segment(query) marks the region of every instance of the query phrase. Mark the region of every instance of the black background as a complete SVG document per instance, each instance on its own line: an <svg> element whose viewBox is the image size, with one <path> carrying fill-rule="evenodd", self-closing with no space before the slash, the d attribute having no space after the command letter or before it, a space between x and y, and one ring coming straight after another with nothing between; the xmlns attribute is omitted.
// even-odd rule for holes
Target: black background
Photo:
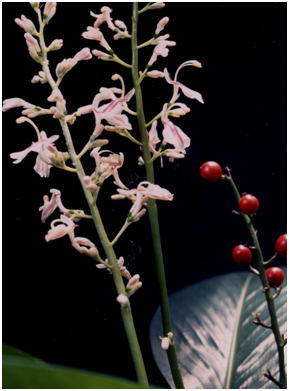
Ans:
<svg viewBox="0 0 289 391"><path fill-rule="evenodd" d="M167 67L172 76L178 65L189 58L202 61L203 69L186 68L180 72L180 81L203 94L205 105L181 96L180 100L191 106L191 113L175 122L191 137L191 145L185 159L170 164L166 161L162 170L156 162L157 183L175 193L174 202L158 202L169 292L173 292L189 284L214 275L241 270L231 262L231 248L237 244L250 242L243 220L230 212L236 207L232 191L225 182L208 183L199 177L199 166L206 160L216 160L223 166L230 166L240 191L254 194L259 198L261 207L255 222L265 256L270 257L274 250L274 239L286 230L286 3L168 3L165 9L144 14L140 19L140 42L149 39L156 23L162 16L170 16L170 22L166 30L177 43L168 57L157 62L154 70ZM62 190L64 206L87 209L76 180L72 175L53 168L49 179L42 179L32 170L36 154L31 154L19 165L13 165L8 153L21 150L30 145L35 136L29 125L16 125L15 120L20 114L18 108L3 115L3 340L48 361L134 379L134 374L120 318L116 295L111 278L105 271L98 270L92 262L72 249L66 237L46 244L44 237L50 225L40 223L38 208L51 187ZM144 286L132 299L136 325L147 365L151 383L167 386L153 362L149 345L149 323L159 302L150 241L148 221L146 216L128 230L116 247L117 256L123 255L132 273L140 273ZM30 80L41 69L29 56L21 29L12 21L22 14L34 20L36 15L27 3L3 3L3 98L18 97L45 107L51 107L46 100L50 93L47 85L31 85ZM64 39L64 48L50 54L52 68L64 58L71 57L83 47L101 49L95 41L84 40L81 35L94 20L89 14L90 9L97 13L104 3L58 3L58 11L47 27L46 42L58 38ZM120 73L127 79L127 91L131 88L130 72L119 65L94 59L79 63L64 79L61 87L66 99L69 112L90 103L100 87L114 85L110 78L113 73ZM116 191L109 179L100 194L100 209L110 238L119 230L130 204L125 201L111 201L108 197ZM125 152L125 165L120 171L121 179L132 188L143 179L144 169L135 165L139 152L136 146L111 133L109 149ZM151 79L144 82L144 100L147 121L159 112L164 102L171 97L171 89L164 81ZM71 129L78 151L93 130L93 116L84 116ZM131 3L107 3L113 10L113 17L130 24ZM105 29L106 35L120 57L128 61L130 57L129 40L112 42L110 33ZM36 123L50 135L61 132L57 121L39 116ZM81 222L77 234L93 239L90 222ZM149 57L151 48L141 51L143 66ZM88 172L93 170L91 158L87 158ZM65 150L64 142L56 142L60 150Z"/></svg>

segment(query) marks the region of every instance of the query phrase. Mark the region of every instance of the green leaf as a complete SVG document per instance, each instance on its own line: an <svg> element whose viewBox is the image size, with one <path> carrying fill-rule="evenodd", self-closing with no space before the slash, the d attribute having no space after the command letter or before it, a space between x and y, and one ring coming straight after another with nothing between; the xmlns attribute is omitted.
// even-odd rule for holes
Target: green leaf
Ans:
<svg viewBox="0 0 289 391"><path fill-rule="evenodd" d="M245 273L232 273L212 278L190 286L172 295L170 301L173 323L173 330L176 342L176 347L181 370L186 388L196 389L201 388L221 389L228 388L236 389L241 388L259 389L264 388L278 388L273 383L265 378L264 374L268 368L278 380L278 354L272 331L254 324L251 313L256 312L260 313L261 320L270 324L269 315L265 299L259 279L254 275ZM165 350L161 350L159 338L162 334L160 311L158 310L153 319L151 327L151 340L154 356L161 371L172 388L174 387ZM279 297L275 301L278 319L282 334L286 332L286 281Z"/></svg>
<svg viewBox="0 0 289 391"><path fill-rule="evenodd" d="M4 389L99 389L129 389L142 388L136 383L127 380L105 375L72 368L67 368L49 364L28 354L10 346L3 345L3 358L2 362L3 366L2 381Z"/></svg>

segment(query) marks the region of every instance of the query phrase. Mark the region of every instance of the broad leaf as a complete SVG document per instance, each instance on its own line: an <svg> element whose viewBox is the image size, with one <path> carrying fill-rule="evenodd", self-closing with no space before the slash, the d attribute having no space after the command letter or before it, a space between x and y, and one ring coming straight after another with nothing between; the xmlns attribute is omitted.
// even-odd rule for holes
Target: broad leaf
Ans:
<svg viewBox="0 0 289 391"><path fill-rule="evenodd" d="M41 360L27 354L18 349L5 345L3 347L3 360L2 385L4 389L99 389L130 389L141 388L138 384L127 380L72 368L67 368L49 364Z"/></svg>
<svg viewBox="0 0 289 391"><path fill-rule="evenodd" d="M251 274L243 273L233 273L212 278L190 286L172 295L170 301L177 352L184 381L186 388L210 388L214 389L231 388L249 388L253 389L268 388L278 388L263 376L268 368L278 379L278 356L272 331L254 324L251 312L257 312L261 314L261 320L270 324L269 316L265 299L260 283L259 278ZM151 339L154 356L160 369L172 388L175 387L171 376L165 351L161 350L159 336L163 336L159 309L153 319L151 327ZM286 324L286 281L280 295L275 301L281 332L285 334Z"/></svg>

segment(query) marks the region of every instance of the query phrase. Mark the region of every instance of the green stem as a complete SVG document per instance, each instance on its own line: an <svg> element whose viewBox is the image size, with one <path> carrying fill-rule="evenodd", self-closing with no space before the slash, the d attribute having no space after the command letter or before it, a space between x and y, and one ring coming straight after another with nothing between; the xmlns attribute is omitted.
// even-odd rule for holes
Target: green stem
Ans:
<svg viewBox="0 0 289 391"><path fill-rule="evenodd" d="M80 160L76 153L70 131L64 117L59 119L59 120L67 146L70 158L75 168L91 213L92 218L101 243L107 258L108 258L116 289L119 294L127 295L125 286L119 268L116 255L105 230L97 205L91 192L87 190L83 180L85 173ZM127 337L139 384L142 386L147 388L149 385L145 368L133 320L130 302L125 305L121 305L121 314ZM57 84L52 77L48 64L47 55L47 49L45 44L43 31L44 27L44 23L42 22L40 10L38 14L40 26L39 39L40 44L43 54L43 70L52 89L58 88ZM64 107L62 111L66 111Z"/></svg>
<svg viewBox="0 0 289 391"><path fill-rule="evenodd" d="M264 260L262 252L259 241L257 236L257 232L254 227L251 217L250 217L242 213L241 214L244 219L250 233L257 254L259 277L261 281L269 312L271 320L271 326L274 336L277 347L278 352L279 370L279 384L282 386L279 388L286 388L287 384L286 375L285 365L284 348L284 340L280 332L276 311L274 303L274 297L271 295L268 282L265 271L264 264ZM227 179L231 186L235 195L235 196L238 203L240 199L240 194L234 182L230 173L229 175L224 177Z"/></svg>
<svg viewBox="0 0 289 391"><path fill-rule="evenodd" d="M138 82L139 74L138 61L137 38L138 14L138 3L134 1L133 5L132 28L132 76L134 84L137 110L138 116L138 124L143 146L142 149L143 158L145 163L146 175L148 181L154 184L154 170L149 149L149 142L144 113L142 93L141 87ZM156 200L150 199L148 203L148 211L151 229L152 239L155 257L156 270L160 292L162 319L164 334L166 336L168 332L172 332L172 325L170 315L168 295L166 284L164 264L162 250ZM176 352L174 345L171 345L167 351L170 367L176 388L180 389L184 387L178 364Z"/></svg>

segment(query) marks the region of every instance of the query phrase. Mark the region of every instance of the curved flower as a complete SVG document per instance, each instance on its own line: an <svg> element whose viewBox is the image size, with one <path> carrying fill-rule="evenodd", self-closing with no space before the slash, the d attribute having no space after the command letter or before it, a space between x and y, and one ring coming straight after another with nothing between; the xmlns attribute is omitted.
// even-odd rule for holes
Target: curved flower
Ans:
<svg viewBox="0 0 289 391"><path fill-rule="evenodd" d="M203 99L201 94L187 87L178 81L177 78L179 71L183 68L187 66L192 66L200 68L202 67L201 63L195 60L191 60L185 62L180 65L175 74L174 80L172 80L169 74L167 69L165 67L164 72L166 81L174 87L173 91L173 95L171 101L173 103L177 100L178 96L178 92L180 88L181 90L185 96L191 99L195 99L199 101L200 103L204 103Z"/></svg>
<svg viewBox="0 0 289 391"><path fill-rule="evenodd" d="M129 212L128 219L132 222L138 221L142 217L146 211L143 207L147 202L149 198L153 199L169 201L173 201L173 194L158 185L151 183L147 181L142 181L144 182L140 182L137 188L129 190L123 189L117 189L119 194L114 195L110 198L117 200L118 199L130 198L133 202L133 204Z"/></svg>
<svg viewBox="0 0 289 391"><path fill-rule="evenodd" d="M74 236L74 229L76 226L74 222L71 219L64 215L61 215L59 219L53 220L51 224L51 229L50 229L45 237L46 242L53 240L63 237L68 234L73 240Z"/></svg>
<svg viewBox="0 0 289 391"><path fill-rule="evenodd" d="M49 198L46 194L43 198L44 203L39 209L39 211L42 211L41 217L41 221L45 223L46 220L55 210L58 207L61 213L65 213L69 210L63 206L61 199L61 193L59 190L55 189L50 189L50 193L52 194L50 201Z"/></svg>
<svg viewBox="0 0 289 391"><path fill-rule="evenodd" d="M181 151L184 151L190 144L190 138L177 126L171 121L169 120L168 115L169 111L168 106L169 105L165 104L162 113L162 117L161 119L164 126L162 134L163 134L163 143L168 143L174 145L175 148Z"/></svg>
<svg viewBox="0 0 289 391"><path fill-rule="evenodd" d="M30 152L35 152L39 154L36 159L36 163L33 169L42 177L48 177L50 173L50 169L52 166L51 157L53 157L57 151L54 146L54 142L60 137L57 134L48 138L45 132L41 131L38 137L38 141L32 143L32 145L22 151L11 153L10 156L15 161L12 163L16 164L20 163Z"/></svg>

